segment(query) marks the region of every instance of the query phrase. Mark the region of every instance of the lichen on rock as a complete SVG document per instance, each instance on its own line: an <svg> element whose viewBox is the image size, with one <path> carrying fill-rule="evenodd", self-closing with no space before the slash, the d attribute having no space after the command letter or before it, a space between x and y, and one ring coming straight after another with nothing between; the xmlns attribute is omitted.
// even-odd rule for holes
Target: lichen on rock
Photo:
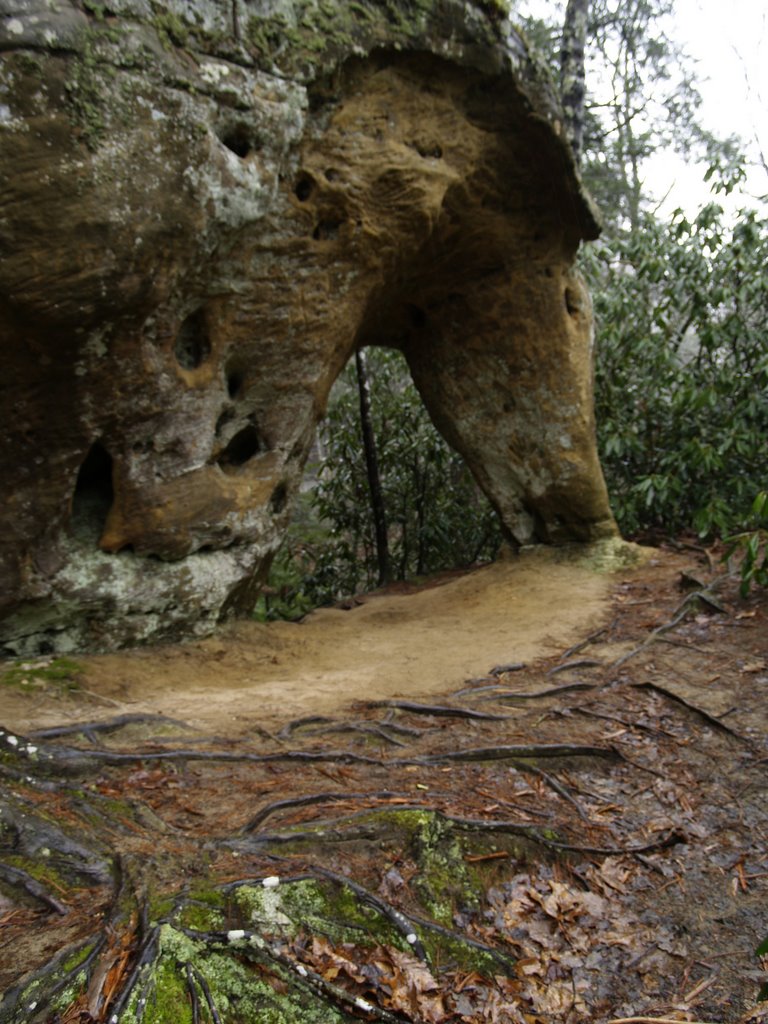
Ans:
<svg viewBox="0 0 768 1024"><path fill-rule="evenodd" d="M222 615L249 611L288 522L315 430L333 381L357 346L376 344L401 348L436 426L463 455L516 542L598 539L615 533L595 449L591 391L591 315L588 295L572 267L576 246L599 230L562 133L558 102L546 74L496 5L458 0L340 4L333 0L235 0L234 4L179 0L7 0L0 8L0 329L4 503L0 553L0 639L6 652L23 655L97 648L211 630Z"/></svg>

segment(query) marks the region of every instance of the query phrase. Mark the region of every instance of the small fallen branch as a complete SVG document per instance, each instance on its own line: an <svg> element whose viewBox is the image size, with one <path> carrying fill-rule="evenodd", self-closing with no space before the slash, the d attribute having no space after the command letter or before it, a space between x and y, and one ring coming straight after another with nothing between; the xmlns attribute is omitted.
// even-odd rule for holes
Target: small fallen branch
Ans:
<svg viewBox="0 0 768 1024"><path fill-rule="evenodd" d="M561 661L569 658L585 649L586 647L595 642L603 636L611 631L616 623L616 619L608 626L602 627L589 634L585 639L568 648L561 656Z"/></svg>
<svg viewBox="0 0 768 1024"><path fill-rule="evenodd" d="M589 822L590 820L589 816L575 797L570 792L567 788L550 774L535 766L524 762L516 763L513 762L514 766L521 771L536 775L551 789L574 807L582 820Z"/></svg>
<svg viewBox="0 0 768 1024"><path fill-rule="evenodd" d="M489 675L497 677L504 674L520 671L526 668L526 664L524 663L517 662L507 664L497 665L490 670Z"/></svg>

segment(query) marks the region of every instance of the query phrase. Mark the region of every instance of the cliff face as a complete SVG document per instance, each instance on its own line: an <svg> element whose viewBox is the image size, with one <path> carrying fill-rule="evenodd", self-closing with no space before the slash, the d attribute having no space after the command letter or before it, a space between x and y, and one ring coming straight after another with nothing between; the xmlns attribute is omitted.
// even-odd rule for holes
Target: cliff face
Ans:
<svg viewBox="0 0 768 1024"><path fill-rule="evenodd" d="M590 299L570 267L579 241L597 235L593 213L577 182L548 78L493 6L446 0L162 0L0 0L0 465L5 499L0 514L0 645L19 654L98 647L209 629L224 612L248 610L288 520L314 430L336 376L358 344L401 347L435 423L466 459L517 541L590 539L615 533L595 449L592 418Z"/></svg>

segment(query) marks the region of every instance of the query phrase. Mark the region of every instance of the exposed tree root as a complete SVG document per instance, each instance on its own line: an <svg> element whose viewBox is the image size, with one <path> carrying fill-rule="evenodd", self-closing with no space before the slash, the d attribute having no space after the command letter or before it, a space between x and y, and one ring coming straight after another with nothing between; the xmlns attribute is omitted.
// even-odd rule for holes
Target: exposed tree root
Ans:
<svg viewBox="0 0 768 1024"><path fill-rule="evenodd" d="M644 681L632 684L633 688L649 690L660 694L666 698L681 705L700 717L713 728L726 733L751 746L751 741L734 730L729 726L703 709L691 703L672 691L652 682Z"/></svg>
<svg viewBox="0 0 768 1024"><path fill-rule="evenodd" d="M417 714L444 717L451 717L492 721L504 721L506 716L462 708L458 708L442 705L429 705L403 700L392 700L373 701L367 703L366 707L387 707Z"/></svg>
<svg viewBox="0 0 768 1024"><path fill-rule="evenodd" d="M9 885L21 888L46 906L60 914L64 915L68 914L68 908L53 896L46 888L23 869L0 863L0 878Z"/></svg>
<svg viewBox="0 0 768 1024"><path fill-rule="evenodd" d="M665 687L623 674L618 685L578 682L527 693L481 684L453 696L513 703L551 698L554 710L499 714L399 700L356 706L353 722L314 716L291 721L277 736L255 728L240 746L201 737L129 749L123 727L152 723L185 727L161 716L132 715L41 730L27 737L0 728L0 759L6 791L0 799L0 885L15 943L0 950L19 958L16 969L5 965L6 993L0 1002L0 1024L237 1024L261 1020L284 1024L351 1024L356 1020L403 1024L600 1020L583 1001L581 949L604 972L644 970L679 940L653 923L633 943L632 930L645 927L638 917L617 937L607 893L623 893L637 875L651 894L686 882L682 860L698 839L691 775L669 783L683 754L697 745L702 759L744 737ZM322 749L321 735L335 730L348 736L348 744L413 742L413 756ZM568 660L606 632L602 629L565 653L557 671L598 666L590 659ZM742 901L761 874L759 860L733 874ZM608 1024L672 1024L669 1017L616 1017ZM640 700L642 688L664 697L665 729L658 722L662 702ZM598 711L591 697L569 701L566 694L599 690ZM409 716L435 717L426 730L411 726ZM491 670L493 680L523 667L509 664ZM612 725L633 730L613 746ZM672 616L678 624L691 606L687 600ZM536 958L545 943L552 943L552 959ZM632 721L632 695L645 720ZM686 812L678 819L670 808L677 798ZM334 787L302 767L328 773ZM590 716L574 731L574 711ZM637 1008L677 1005L660 999ZM523 685L541 683L541 667ZM706 835L707 851L720 839Z"/></svg>
<svg viewBox="0 0 768 1024"><path fill-rule="evenodd" d="M118 716L111 719L77 723L31 731L29 737L37 740L57 738L66 735L74 735L81 734L92 742L96 742L95 733L108 733L114 732L133 724L147 724L170 725L190 730L190 725L182 721L159 714L131 713Z"/></svg>
<svg viewBox="0 0 768 1024"><path fill-rule="evenodd" d="M579 668L588 668L601 667L604 663L595 659L587 659L583 658L564 662L555 666L546 673L548 677L567 671L573 670Z"/></svg>
<svg viewBox="0 0 768 1024"><path fill-rule="evenodd" d="M320 793L307 796L297 797L274 802L265 806L239 831L243 834L251 833L272 814L285 809L328 803L362 800L369 801L384 801L392 799L406 797L408 794L386 791L372 793L346 792L336 792Z"/></svg>

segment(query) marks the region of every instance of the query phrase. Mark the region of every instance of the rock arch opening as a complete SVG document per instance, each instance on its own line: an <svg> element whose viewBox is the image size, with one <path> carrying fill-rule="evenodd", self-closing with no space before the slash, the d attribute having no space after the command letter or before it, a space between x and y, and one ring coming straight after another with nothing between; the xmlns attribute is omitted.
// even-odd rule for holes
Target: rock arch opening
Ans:
<svg viewBox="0 0 768 1024"><path fill-rule="evenodd" d="M13 194L13 236L21 241L2 271L15 313L4 325L9 372L26 381L22 405L8 404L10 437L21 422L35 426L35 470L17 452L2 467L13 500L0 533L0 568L11 583L0 611L0 640L21 636L31 645L40 603L75 645L116 645L208 631L224 613L247 612L285 532L315 428L337 374L352 351L400 351L414 397L394 444L381 444L409 498L389 497L394 545L409 573L429 568L432 548L464 525L427 526L429 507L463 510L461 497L444 504L423 499L435 477L460 486L420 432L420 407L465 462L516 542L590 540L615 532L596 455L592 422L589 299L571 268L579 239L595 237L598 226L561 133L562 116L550 87L516 35L502 36L479 15L460 38L452 15L427 38L412 17L402 18L403 34L359 24L353 43L296 63L271 82L273 53L264 67L202 60L188 68L190 87L180 108L174 88L159 80L152 108L111 109L124 88L105 91L104 137L92 152L76 134L58 131L70 101L58 88L45 89L32 131L25 116L9 128L16 141L0 154ZM41 55L41 74L54 85L72 58ZM93 552L64 543L71 528L93 538ZM109 259L91 259L104 245L99 229L109 211ZM19 89L39 89L38 78L20 70ZM74 424L98 441L86 456ZM374 398L381 390L387 367L373 374ZM40 173L19 174L19 154ZM127 74L117 52L109 76ZM106 558L132 545L134 558ZM58 207L62 194L72 201L66 218ZM61 275L62 252L72 264L71 274ZM360 448L342 458L358 467ZM134 30L118 16L113 31ZM348 546L356 559L366 541ZM74 489L72 469L83 460Z"/></svg>
<svg viewBox="0 0 768 1024"><path fill-rule="evenodd" d="M381 555L377 533L376 502L380 500L389 560L389 580L404 580L493 559L501 539L499 519L478 487L463 458L449 446L434 425L415 386L404 353L387 345L364 347L364 369L380 499L373 498L370 463L366 455L360 400L361 382L354 355L341 372L330 394L327 419L321 424L300 499L294 540L297 547L310 554L310 576L318 560L322 565L325 589L315 595L319 600L343 597L353 592L374 589L381 580Z"/></svg>

